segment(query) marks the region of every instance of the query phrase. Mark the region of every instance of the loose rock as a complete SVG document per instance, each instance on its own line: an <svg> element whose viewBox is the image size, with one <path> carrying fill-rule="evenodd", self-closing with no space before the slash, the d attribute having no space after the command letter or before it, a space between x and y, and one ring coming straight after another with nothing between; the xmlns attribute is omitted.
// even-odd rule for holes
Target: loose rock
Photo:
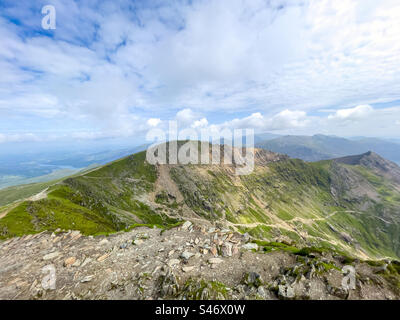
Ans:
<svg viewBox="0 0 400 320"><path fill-rule="evenodd" d="M44 260L50 260L55 258L59 256L61 254L57 251L50 253L44 256L43 259Z"/></svg>

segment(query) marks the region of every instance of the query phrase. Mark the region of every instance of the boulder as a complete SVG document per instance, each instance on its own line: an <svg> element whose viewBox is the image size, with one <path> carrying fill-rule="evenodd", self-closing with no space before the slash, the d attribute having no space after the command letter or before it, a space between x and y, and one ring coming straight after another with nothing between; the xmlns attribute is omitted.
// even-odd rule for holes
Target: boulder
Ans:
<svg viewBox="0 0 400 320"><path fill-rule="evenodd" d="M295 298L295 292L293 288L289 285L279 285L278 290L278 296L283 299L291 299Z"/></svg>
<svg viewBox="0 0 400 320"><path fill-rule="evenodd" d="M223 244L221 251L223 257L231 257L232 255L232 249L233 245L231 243L227 242Z"/></svg>

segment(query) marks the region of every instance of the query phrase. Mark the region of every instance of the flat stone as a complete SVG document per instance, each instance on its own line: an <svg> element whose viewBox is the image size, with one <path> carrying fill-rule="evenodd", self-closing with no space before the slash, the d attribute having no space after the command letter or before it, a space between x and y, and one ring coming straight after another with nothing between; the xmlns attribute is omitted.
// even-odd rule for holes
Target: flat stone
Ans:
<svg viewBox="0 0 400 320"><path fill-rule="evenodd" d="M129 246L128 245L127 243L123 243L120 245L120 249L125 249Z"/></svg>
<svg viewBox="0 0 400 320"><path fill-rule="evenodd" d="M218 264L223 262L223 260L219 258L211 258L207 261L211 264Z"/></svg>
<svg viewBox="0 0 400 320"><path fill-rule="evenodd" d="M186 230L193 224L189 221L185 221L182 225L182 230Z"/></svg>
<svg viewBox="0 0 400 320"><path fill-rule="evenodd" d="M66 267L70 267L69 266L74 264L76 261L76 257L71 257L67 258L64 262L64 266Z"/></svg>
<svg viewBox="0 0 400 320"><path fill-rule="evenodd" d="M61 254L57 251L50 253L44 256L43 259L44 260L50 260L55 258L59 256Z"/></svg>
<svg viewBox="0 0 400 320"><path fill-rule="evenodd" d="M53 244L54 243L58 242L61 238L61 236L57 236L59 237L55 237L53 240Z"/></svg>
<svg viewBox="0 0 400 320"><path fill-rule="evenodd" d="M101 256L96 260L99 262L101 262L105 260L109 257L110 254L108 253L106 254L105 254Z"/></svg>
<svg viewBox="0 0 400 320"><path fill-rule="evenodd" d="M90 276L86 276L83 278L81 280L82 283L89 282L93 279L94 275L88 275Z"/></svg>
<svg viewBox="0 0 400 320"><path fill-rule="evenodd" d="M242 248L248 250L254 250L252 249L258 250L258 245L255 243L247 243L243 245Z"/></svg>
<svg viewBox="0 0 400 320"><path fill-rule="evenodd" d="M179 256L182 258L186 260L189 260L193 255L194 257L194 254L190 252L186 251L185 251Z"/></svg>
<svg viewBox="0 0 400 320"><path fill-rule="evenodd" d="M73 237L71 234L71 239L75 241L76 240L78 239L83 235L79 234L75 234Z"/></svg>
<svg viewBox="0 0 400 320"><path fill-rule="evenodd" d="M79 267L81 263L81 262L79 259L75 261L72 265L74 267Z"/></svg>
<svg viewBox="0 0 400 320"><path fill-rule="evenodd" d="M70 235L71 238L76 237L74 236L80 235L80 231L78 230L74 230L76 231L72 231Z"/></svg>
<svg viewBox="0 0 400 320"><path fill-rule="evenodd" d="M182 267L182 271L186 272L190 272L190 271L194 270L195 266L185 266L187 267Z"/></svg>
<svg viewBox="0 0 400 320"><path fill-rule="evenodd" d="M83 267L92 261L92 259L90 258L86 258L82 264L81 267Z"/></svg>
<svg viewBox="0 0 400 320"><path fill-rule="evenodd" d="M173 266L177 265L181 262L180 261L179 259L170 259L168 262L168 266L172 267Z"/></svg>

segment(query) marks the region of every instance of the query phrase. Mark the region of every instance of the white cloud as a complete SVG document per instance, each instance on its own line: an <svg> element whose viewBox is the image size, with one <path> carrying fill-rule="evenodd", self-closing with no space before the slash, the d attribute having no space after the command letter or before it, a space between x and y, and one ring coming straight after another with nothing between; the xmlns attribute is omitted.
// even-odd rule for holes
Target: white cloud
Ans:
<svg viewBox="0 0 400 320"><path fill-rule="evenodd" d="M182 127L191 126L193 122L200 118L200 114L191 110L192 109L186 108L185 109L178 111L175 118L178 122L179 126L184 126Z"/></svg>
<svg viewBox="0 0 400 320"><path fill-rule="evenodd" d="M117 1L100 3L95 7L88 7L88 2L54 0L59 23L56 32L48 35L38 32L40 17L39 4L33 1L9 1L0 14L0 36L2 40L0 55L0 123L9 119L28 118L15 123L15 130L22 132L36 123L39 131L44 122L37 119L56 119L46 122L49 130L58 129L54 123L62 121L80 132L100 132L100 135L135 134L157 123L148 117L164 121L173 110L180 110L175 117L183 126L210 127L214 115L231 117L237 112L251 115L214 125L245 127L249 126L262 130L314 130L312 126L328 131L343 130L346 120L361 123L347 132L359 131L357 135L369 133L368 118L374 115L376 121L389 121L384 111L372 110L373 103L400 100L400 2L395 0L288 1L284 0L265 1L219 0L166 3L154 6L150 3L137 5L133 11L129 2ZM334 110L327 119L311 117L312 112L323 108ZM395 129L382 129L387 123L380 122L378 133ZM14 24L10 18L20 21L21 25Z"/></svg>
<svg viewBox="0 0 400 320"><path fill-rule="evenodd" d="M203 128L208 126L208 120L206 118L202 118L199 120L194 121L194 122L191 126L191 127L196 128Z"/></svg>
<svg viewBox="0 0 400 320"><path fill-rule="evenodd" d="M319 133L334 134L340 136L358 136L362 135L366 136L387 137L397 137L399 133L399 129L394 120L400 115L400 106L381 108L373 108L370 106L357 106L357 107L339 110L335 113L331 114L327 117L320 117L317 121L313 121L309 130L315 133Z"/></svg>
<svg viewBox="0 0 400 320"><path fill-rule="evenodd" d="M310 120L305 111L291 111L287 109L274 115L269 116L263 115L260 113L254 113L247 117L239 119L238 118L224 123L221 126L232 129L240 129L253 128L259 132L268 131L272 131L289 129L293 129L306 126Z"/></svg>
<svg viewBox="0 0 400 320"><path fill-rule="evenodd" d="M151 118L147 120L147 124L151 127L155 127L159 124L161 123L161 119L157 118Z"/></svg>
<svg viewBox="0 0 400 320"><path fill-rule="evenodd" d="M353 108L341 109L337 110L334 114L329 114L328 119L350 120L357 120L370 116L374 109L369 105L360 105Z"/></svg>
<svg viewBox="0 0 400 320"><path fill-rule="evenodd" d="M269 125L271 129L283 129L303 127L307 125L308 124L310 120L307 116L306 112L302 111L295 110L293 111L286 109L271 118Z"/></svg>

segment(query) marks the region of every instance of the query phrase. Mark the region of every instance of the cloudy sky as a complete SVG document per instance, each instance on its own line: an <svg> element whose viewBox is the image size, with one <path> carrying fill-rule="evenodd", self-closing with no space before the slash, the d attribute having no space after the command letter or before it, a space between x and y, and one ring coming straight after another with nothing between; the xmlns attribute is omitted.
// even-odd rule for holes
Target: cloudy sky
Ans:
<svg viewBox="0 0 400 320"><path fill-rule="evenodd" d="M176 119L182 127L202 128L209 127L253 128L257 131L291 134L312 134L319 133L348 136L400 137L400 2L396 0L297 0L238 0L146 1L0 0L0 142L37 141L71 139L129 138L140 140L150 128L164 128L168 120ZM56 30L42 29L42 7L49 4L56 8Z"/></svg>

